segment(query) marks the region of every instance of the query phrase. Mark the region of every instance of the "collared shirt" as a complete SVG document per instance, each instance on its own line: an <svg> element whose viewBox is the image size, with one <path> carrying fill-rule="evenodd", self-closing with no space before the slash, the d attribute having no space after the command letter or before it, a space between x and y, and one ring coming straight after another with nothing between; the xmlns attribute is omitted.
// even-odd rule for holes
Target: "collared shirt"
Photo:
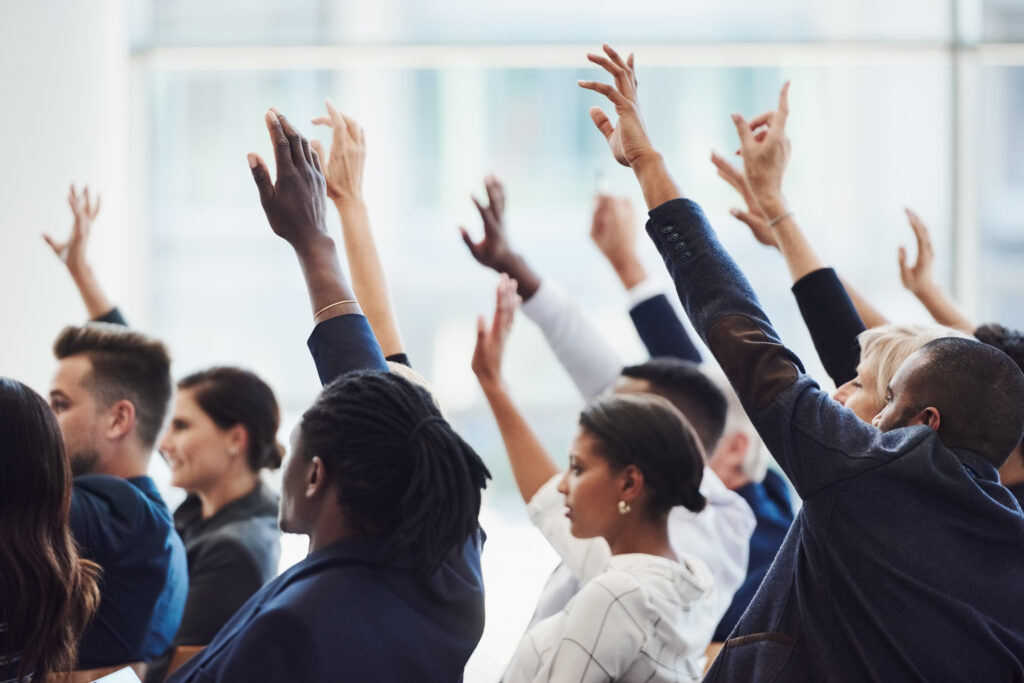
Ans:
<svg viewBox="0 0 1024 683"><path fill-rule="evenodd" d="M591 539L575 539L571 534L569 521L564 517L564 500L553 479L540 489L530 502L531 518L562 558L566 565L588 580L562 611L536 624L524 637L504 677L505 683L528 681L697 681L702 674L704 653L718 618L712 576L703 561L692 555L680 554L680 562L645 554L610 555L606 541L602 547Z"/></svg>
<svg viewBox="0 0 1024 683"><path fill-rule="evenodd" d="M165 651L179 627L188 589L185 549L172 524L171 515L152 480L146 476L126 479L100 474L86 474L74 478L70 517L71 530L83 557L97 562L103 570L100 586L101 600L96 616L80 642L78 668L86 669L150 660Z"/></svg>

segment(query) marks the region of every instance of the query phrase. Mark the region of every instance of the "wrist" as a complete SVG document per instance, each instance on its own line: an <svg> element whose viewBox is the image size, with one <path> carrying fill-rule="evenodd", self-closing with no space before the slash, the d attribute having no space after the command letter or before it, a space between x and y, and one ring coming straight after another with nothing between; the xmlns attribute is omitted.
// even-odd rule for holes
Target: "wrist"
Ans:
<svg viewBox="0 0 1024 683"><path fill-rule="evenodd" d="M300 261L318 260L326 256L336 256L336 246L334 240L327 233L318 230L316 235L304 237L300 240L290 243Z"/></svg>
<svg viewBox="0 0 1024 683"><path fill-rule="evenodd" d="M624 287L628 290L643 281L647 279L648 275L639 260L634 254L629 258L611 262Z"/></svg>
<svg viewBox="0 0 1024 683"><path fill-rule="evenodd" d="M349 193L335 197L333 201L338 211L341 212L349 210L365 208L365 203L361 192Z"/></svg>
<svg viewBox="0 0 1024 683"><path fill-rule="evenodd" d="M910 288L911 293L920 299L930 299L934 298L939 289L933 280L927 280L916 284Z"/></svg>
<svg viewBox="0 0 1024 683"><path fill-rule="evenodd" d="M789 211L787 203L781 192L767 192L754 194L765 220L770 222Z"/></svg>
<svg viewBox="0 0 1024 683"><path fill-rule="evenodd" d="M488 374L477 374L478 382L485 396L489 397L505 393L505 384L499 370L496 374L486 373Z"/></svg>

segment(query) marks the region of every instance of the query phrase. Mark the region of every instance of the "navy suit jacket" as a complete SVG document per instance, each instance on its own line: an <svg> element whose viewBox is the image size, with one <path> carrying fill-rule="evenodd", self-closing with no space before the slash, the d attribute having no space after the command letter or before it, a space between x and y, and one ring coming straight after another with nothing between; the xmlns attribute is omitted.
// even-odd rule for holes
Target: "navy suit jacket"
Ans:
<svg viewBox="0 0 1024 683"><path fill-rule="evenodd" d="M478 530L458 553L452 553L434 573L424 575L403 558L384 559L383 550L388 538L361 538L344 541L316 551L263 588L246 603L201 653L192 659L168 680L175 683L275 681L458 681L482 633L484 622L484 597L480 558L484 534ZM318 324L308 343L324 384L353 369L387 370L387 366L364 316L346 314Z"/></svg>

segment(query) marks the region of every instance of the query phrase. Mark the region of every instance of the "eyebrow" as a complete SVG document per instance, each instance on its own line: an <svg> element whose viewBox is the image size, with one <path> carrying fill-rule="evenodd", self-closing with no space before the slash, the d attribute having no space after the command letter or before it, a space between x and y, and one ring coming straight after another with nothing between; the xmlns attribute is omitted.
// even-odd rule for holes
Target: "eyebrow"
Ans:
<svg viewBox="0 0 1024 683"><path fill-rule="evenodd" d="M58 389L54 389L49 392L50 398L59 397L68 398L66 394L62 391Z"/></svg>

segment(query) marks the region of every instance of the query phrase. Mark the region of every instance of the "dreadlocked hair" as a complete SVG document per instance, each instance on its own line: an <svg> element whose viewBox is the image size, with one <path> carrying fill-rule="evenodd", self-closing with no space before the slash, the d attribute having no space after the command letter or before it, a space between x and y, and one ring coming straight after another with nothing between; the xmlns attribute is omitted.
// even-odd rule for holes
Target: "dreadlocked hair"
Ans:
<svg viewBox="0 0 1024 683"><path fill-rule="evenodd" d="M338 500L352 529L362 535L389 536L386 554L411 558L416 568L427 574L436 569L448 554L460 550L477 528L482 491L491 475L477 453L455 432L436 407L428 391L391 372L360 371L344 375L327 386L303 416L301 427L302 452L308 457L319 456L338 491Z"/></svg>

